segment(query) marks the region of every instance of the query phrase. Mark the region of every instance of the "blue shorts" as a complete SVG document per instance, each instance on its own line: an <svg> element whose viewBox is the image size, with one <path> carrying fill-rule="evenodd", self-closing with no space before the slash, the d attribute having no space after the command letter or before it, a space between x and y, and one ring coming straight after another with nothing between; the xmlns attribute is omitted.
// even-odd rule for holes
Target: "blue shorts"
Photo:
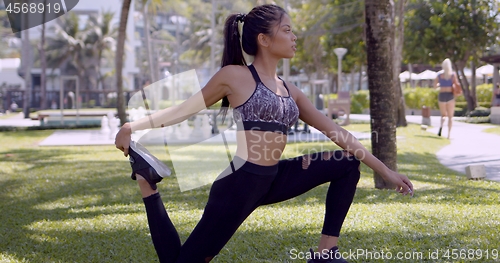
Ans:
<svg viewBox="0 0 500 263"><path fill-rule="evenodd" d="M448 102L454 99L454 95L453 92L440 92L438 96L438 101L441 102Z"/></svg>

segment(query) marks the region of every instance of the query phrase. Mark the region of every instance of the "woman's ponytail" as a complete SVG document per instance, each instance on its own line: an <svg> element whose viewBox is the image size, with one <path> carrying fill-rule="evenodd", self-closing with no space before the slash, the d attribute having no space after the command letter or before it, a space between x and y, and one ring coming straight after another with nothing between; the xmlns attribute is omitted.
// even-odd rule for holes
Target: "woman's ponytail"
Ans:
<svg viewBox="0 0 500 263"><path fill-rule="evenodd" d="M224 49L221 62L221 67L229 65L247 65L244 57L242 48L240 40L239 22L244 22L246 15L242 14L234 14L229 16L226 20L224 28ZM221 109L219 114L222 114L223 120L224 121L227 111L229 107L229 102L226 96L222 100Z"/></svg>

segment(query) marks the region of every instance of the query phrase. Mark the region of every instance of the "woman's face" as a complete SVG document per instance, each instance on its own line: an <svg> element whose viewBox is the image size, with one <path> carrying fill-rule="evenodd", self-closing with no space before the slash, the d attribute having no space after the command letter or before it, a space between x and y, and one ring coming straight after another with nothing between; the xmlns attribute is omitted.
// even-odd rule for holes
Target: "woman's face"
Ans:
<svg viewBox="0 0 500 263"><path fill-rule="evenodd" d="M273 54L282 58L291 58L295 55L296 49L296 42L297 38L295 34L293 33L292 28L291 20L289 16L285 14L282 18L280 23L274 27L272 38L272 42L270 48Z"/></svg>

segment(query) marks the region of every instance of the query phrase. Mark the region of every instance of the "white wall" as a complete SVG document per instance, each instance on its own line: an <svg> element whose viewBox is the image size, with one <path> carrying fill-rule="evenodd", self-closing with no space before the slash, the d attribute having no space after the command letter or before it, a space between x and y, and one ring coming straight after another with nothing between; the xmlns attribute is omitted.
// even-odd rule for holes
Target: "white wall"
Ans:
<svg viewBox="0 0 500 263"><path fill-rule="evenodd" d="M19 58L15 58L13 59L0 59L0 86L1 86L5 83L7 86L12 85L19 85L21 86L21 90L24 90L25 84L24 79L23 79L18 75L17 70L20 64L20 60Z"/></svg>

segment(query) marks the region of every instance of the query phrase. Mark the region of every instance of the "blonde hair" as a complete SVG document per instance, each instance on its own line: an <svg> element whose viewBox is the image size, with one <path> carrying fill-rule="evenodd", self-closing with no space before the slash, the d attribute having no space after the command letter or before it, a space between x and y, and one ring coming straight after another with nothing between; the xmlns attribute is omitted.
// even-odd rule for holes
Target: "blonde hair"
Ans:
<svg viewBox="0 0 500 263"><path fill-rule="evenodd" d="M442 67L444 72L443 74L445 79L450 79L452 74L452 64L450 59L446 58L442 63Z"/></svg>

